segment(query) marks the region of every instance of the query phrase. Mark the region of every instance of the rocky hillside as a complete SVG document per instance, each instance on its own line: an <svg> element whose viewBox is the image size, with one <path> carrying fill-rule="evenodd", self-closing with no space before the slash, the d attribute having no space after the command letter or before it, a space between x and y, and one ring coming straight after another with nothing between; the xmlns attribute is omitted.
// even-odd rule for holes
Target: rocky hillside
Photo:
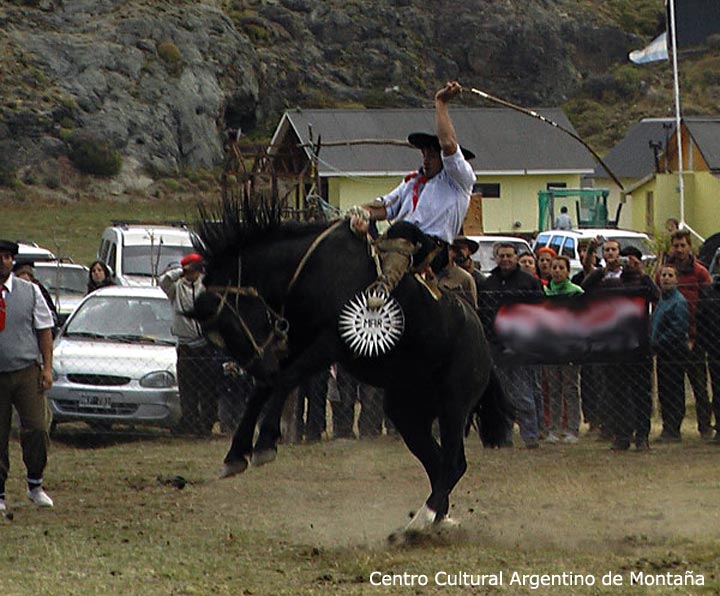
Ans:
<svg viewBox="0 0 720 596"><path fill-rule="evenodd" d="M404 0L175 0L14 0L0 4L0 185L39 184L56 188L64 183L54 172L80 168L121 180L121 191L140 190L159 177L201 170L211 171L222 164L224 130L239 127L251 138L266 137L287 107L360 106L427 106L433 90L443 81L454 78L524 105L566 105L578 128L608 145L625 131L622 115L614 127L597 126L595 113L610 102L632 98L635 105L654 88L644 78L663 75L652 67L640 74L627 64L627 51L642 47L662 25L662 0L611 0L599 4L590 0ZM666 109L667 93L662 89L660 103ZM636 117L634 110L624 109L625 119ZM468 97L470 105L480 105L475 97ZM122 176L114 176L122 164Z"/></svg>

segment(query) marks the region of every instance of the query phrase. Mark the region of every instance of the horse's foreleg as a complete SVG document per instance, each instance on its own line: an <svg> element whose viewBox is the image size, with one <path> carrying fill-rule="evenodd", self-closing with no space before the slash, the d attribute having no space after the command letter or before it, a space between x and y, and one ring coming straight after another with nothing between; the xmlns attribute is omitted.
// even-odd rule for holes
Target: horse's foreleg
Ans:
<svg viewBox="0 0 720 596"><path fill-rule="evenodd" d="M237 475L245 471L248 465L247 456L252 453L252 442L256 423L270 392L270 388L266 386L257 386L251 395L241 421L233 436L230 448L224 459L224 466L220 474L221 478Z"/></svg>
<svg viewBox="0 0 720 596"><path fill-rule="evenodd" d="M270 397L260 422L259 434L252 451L252 465L259 466L271 462L275 459L277 452L277 442L279 441L281 433L280 426L282 414L285 402L287 401L288 393L276 393Z"/></svg>

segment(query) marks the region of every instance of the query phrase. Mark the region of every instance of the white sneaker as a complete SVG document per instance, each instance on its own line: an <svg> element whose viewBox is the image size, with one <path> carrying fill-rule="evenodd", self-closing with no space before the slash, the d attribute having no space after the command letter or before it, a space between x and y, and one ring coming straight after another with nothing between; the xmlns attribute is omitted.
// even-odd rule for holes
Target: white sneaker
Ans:
<svg viewBox="0 0 720 596"><path fill-rule="evenodd" d="M53 507L53 501L47 494L42 487L38 487L27 491L27 496L33 503L39 507Z"/></svg>
<svg viewBox="0 0 720 596"><path fill-rule="evenodd" d="M560 439L557 434L553 433L555 432L550 432L545 439L546 444L547 443L554 444L559 443Z"/></svg>
<svg viewBox="0 0 720 596"><path fill-rule="evenodd" d="M569 433L564 436L563 442L567 444L576 444L580 441L577 435L573 433Z"/></svg>
<svg viewBox="0 0 720 596"><path fill-rule="evenodd" d="M0 512L3 512L7 510L6 505L4 499L0 498Z"/></svg>

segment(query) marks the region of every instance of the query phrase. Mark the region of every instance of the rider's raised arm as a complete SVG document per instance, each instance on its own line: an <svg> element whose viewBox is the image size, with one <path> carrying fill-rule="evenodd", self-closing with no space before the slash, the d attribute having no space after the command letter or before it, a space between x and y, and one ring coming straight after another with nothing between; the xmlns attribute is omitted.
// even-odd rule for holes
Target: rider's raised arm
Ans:
<svg viewBox="0 0 720 596"><path fill-rule="evenodd" d="M448 105L449 101L460 93L462 88L457 81L448 82L446 86L438 91L435 96L435 115L436 131L442 151L445 156L449 156L455 154L458 144L456 132L449 114Z"/></svg>

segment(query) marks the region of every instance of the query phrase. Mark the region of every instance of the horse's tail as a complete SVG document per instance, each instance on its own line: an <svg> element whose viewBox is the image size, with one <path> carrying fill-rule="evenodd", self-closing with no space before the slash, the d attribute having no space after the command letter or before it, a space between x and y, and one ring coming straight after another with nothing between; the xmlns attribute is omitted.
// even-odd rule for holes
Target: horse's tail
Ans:
<svg viewBox="0 0 720 596"><path fill-rule="evenodd" d="M514 409L506 396L495 370L491 367L490 376L487 386L480 399L476 405L472 417L477 425L479 434L484 447L500 447L506 440L508 429L512 426L515 415ZM468 421L468 430L472 421Z"/></svg>

